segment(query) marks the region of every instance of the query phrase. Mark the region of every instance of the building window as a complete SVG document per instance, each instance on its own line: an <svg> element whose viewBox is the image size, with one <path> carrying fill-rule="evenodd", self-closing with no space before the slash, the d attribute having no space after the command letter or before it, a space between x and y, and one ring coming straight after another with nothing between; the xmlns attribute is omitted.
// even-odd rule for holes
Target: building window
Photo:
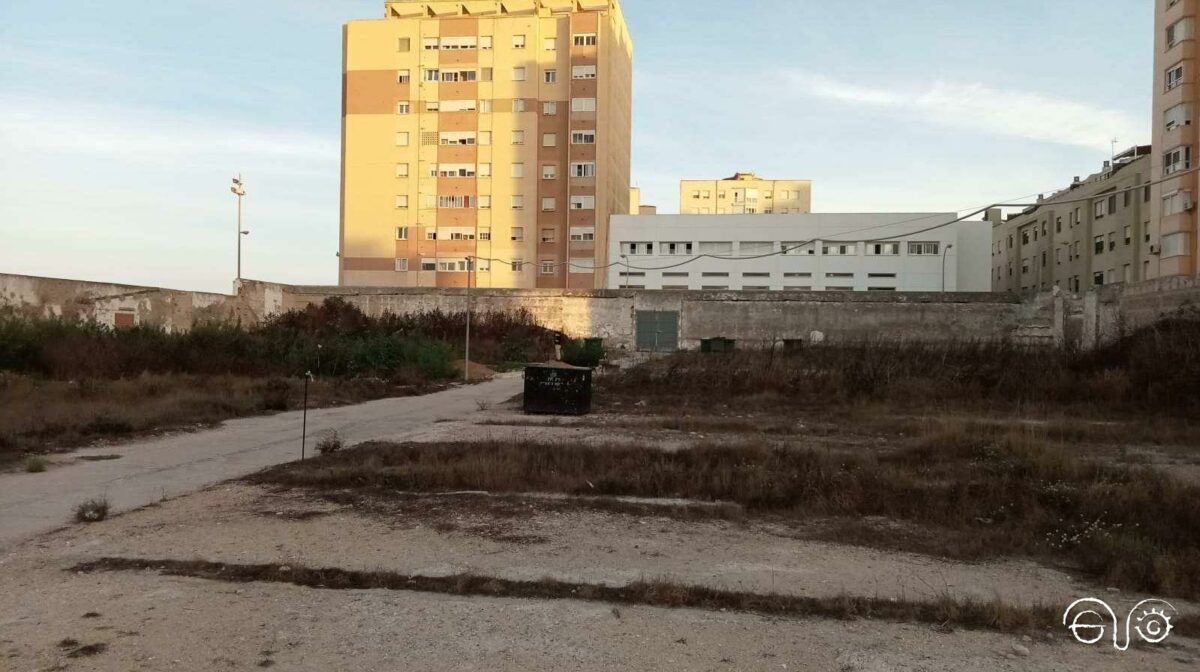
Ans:
<svg viewBox="0 0 1200 672"><path fill-rule="evenodd" d="M513 49L524 49L526 46L526 36L522 34L523 35L513 35Z"/></svg>
<svg viewBox="0 0 1200 672"><path fill-rule="evenodd" d="M409 164L405 163L397 163L395 172L396 177L400 178L409 177Z"/></svg>
<svg viewBox="0 0 1200 672"><path fill-rule="evenodd" d="M596 130L577 130L572 132L572 144L580 145L581 144L595 144L596 140Z"/></svg>
<svg viewBox="0 0 1200 672"><path fill-rule="evenodd" d="M468 195L438 195L438 209L469 209L474 207L474 203L475 197Z"/></svg>
<svg viewBox="0 0 1200 672"><path fill-rule="evenodd" d="M513 70L513 81L526 81L527 68L523 67L514 67Z"/></svg>
<svg viewBox="0 0 1200 672"><path fill-rule="evenodd" d="M409 227L405 226L396 227L396 240L401 241L407 241L409 238Z"/></svg>
<svg viewBox="0 0 1200 672"><path fill-rule="evenodd" d="M478 107L480 113L491 113L493 108L492 107L492 100L479 100Z"/></svg>
<svg viewBox="0 0 1200 672"><path fill-rule="evenodd" d="M478 205L479 209L491 209L492 205L492 196L489 194L484 194L477 197L478 201Z"/></svg>
<svg viewBox="0 0 1200 672"><path fill-rule="evenodd" d="M552 197L542 197L542 211L550 212L556 210L556 198Z"/></svg>
<svg viewBox="0 0 1200 672"><path fill-rule="evenodd" d="M1103 271L1099 272L1094 272L1093 277L1093 285L1098 287L1104 285L1104 280L1105 276Z"/></svg>
<svg viewBox="0 0 1200 672"><path fill-rule="evenodd" d="M555 275L556 262L549 260L540 261L540 275Z"/></svg>
<svg viewBox="0 0 1200 672"><path fill-rule="evenodd" d="M493 48L493 36L479 36L479 49L489 50Z"/></svg>
<svg viewBox="0 0 1200 672"><path fill-rule="evenodd" d="M576 242L594 242L594 228L590 227L585 228L572 228L570 232L570 240Z"/></svg>
<svg viewBox="0 0 1200 672"><path fill-rule="evenodd" d="M426 240L431 241L436 241L438 237L437 234L436 229L430 229L426 231Z"/></svg>
<svg viewBox="0 0 1200 672"><path fill-rule="evenodd" d="M1164 156L1163 164L1164 166L1164 175L1169 175L1190 168L1190 160L1191 146L1181 146L1168 151Z"/></svg>
<svg viewBox="0 0 1200 672"><path fill-rule="evenodd" d="M1184 79L1184 64L1181 62L1166 70L1165 77L1165 85L1166 91L1172 90L1182 84Z"/></svg>
<svg viewBox="0 0 1200 672"><path fill-rule="evenodd" d="M572 67L572 79L596 79L597 75L597 70L595 65L577 65Z"/></svg>
<svg viewBox="0 0 1200 672"><path fill-rule="evenodd" d="M827 256L855 256L857 253L857 244L849 244L825 245L822 248L822 255Z"/></svg>
<svg viewBox="0 0 1200 672"><path fill-rule="evenodd" d="M511 196L511 209L518 210L524 208L524 196L519 194Z"/></svg>
<svg viewBox="0 0 1200 672"><path fill-rule="evenodd" d="M542 175L543 179L556 179L556 165L552 164L547 164L542 166Z"/></svg>
<svg viewBox="0 0 1200 672"><path fill-rule="evenodd" d="M523 145L525 142L525 130L516 130L512 132L512 145Z"/></svg>
<svg viewBox="0 0 1200 672"><path fill-rule="evenodd" d="M426 50L437 50L439 47L439 38L435 37L431 37L427 38L423 38L423 48Z"/></svg>
<svg viewBox="0 0 1200 672"><path fill-rule="evenodd" d="M427 69L423 71L423 77L424 81L430 81L435 82L440 80L440 75L439 70L435 69Z"/></svg>
<svg viewBox="0 0 1200 672"><path fill-rule="evenodd" d="M399 209L407 209L409 206L409 199L408 195L397 195L395 199L395 207Z"/></svg>
<svg viewBox="0 0 1200 672"><path fill-rule="evenodd" d="M548 69L544 71L544 83L551 84L556 83L557 71L554 69Z"/></svg>
<svg viewBox="0 0 1200 672"><path fill-rule="evenodd" d="M1163 216L1168 216L1178 214L1190 210L1192 206L1191 195L1190 191L1177 191L1164 196L1162 200Z"/></svg>
<svg viewBox="0 0 1200 672"><path fill-rule="evenodd" d="M1191 17L1185 17L1167 27L1166 31L1167 47L1172 48L1184 40L1191 39L1193 32L1193 22Z"/></svg>
<svg viewBox="0 0 1200 672"><path fill-rule="evenodd" d="M543 138L542 147L557 147L557 134L553 133L543 133Z"/></svg>
<svg viewBox="0 0 1200 672"><path fill-rule="evenodd" d="M483 145L492 145L492 131L479 131L478 136L478 144Z"/></svg>
<svg viewBox="0 0 1200 672"><path fill-rule="evenodd" d="M421 271L437 271L437 260L425 260L423 259L421 263Z"/></svg>
<svg viewBox="0 0 1200 672"><path fill-rule="evenodd" d="M1164 113L1165 130L1169 131L1179 127L1191 125L1191 104L1186 102L1173 106Z"/></svg>
<svg viewBox="0 0 1200 672"><path fill-rule="evenodd" d="M1105 250L1104 237L1102 236L1096 236L1094 239L1094 253L1098 256L1103 254Z"/></svg>
<svg viewBox="0 0 1200 672"><path fill-rule="evenodd" d="M510 239L515 242L524 242L524 227L512 227Z"/></svg>
<svg viewBox="0 0 1200 672"><path fill-rule="evenodd" d="M597 35L593 33L581 33L573 36L573 42L574 46L596 46L597 42Z"/></svg>
<svg viewBox="0 0 1200 672"><path fill-rule="evenodd" d="M526 111L526 103L525 99L517 98L512 101L512 109L513 113L522 113Z"/></svg>
<svg viewBox="0 0 1200 672"><path fill-rule="evenodd" d="M867 243L866 248L866 252L868 256L895 256L900 254L900 245L897 241L890 243Z"/></svg>
<svg viewBox="0 0 1200 672"><path fill-rule="evenodd" d="M557 50L557 37L548 37L543 39L544 50L549 51L553 51Z"/></svg>
<svg viewBox="0 0 1200 672"><path fill-rule="evenodd" d="M940 242L908 242L908 254L912 256L940 255Z"/></svg>
<svg viewBox="0 0 1200 672"><path fill-rule="evenodd" d="M1106 199L1101 199L1093 203L1093 214L1095 219L1102 219L1106 213Z"/></svg>
<svg viewBox="0 0 1200 672"><path fill-rule="evenodd" d="M622 254L630 256L648 256L654 254L654 243L650 242L623 242L621 245Z"/></svg>
<svg viewBox="0 0 1200 672"><path fill-rule="evenodd" d="M491 241L491 232L490 228L480 228L478 237L480 241Z"/></svg>
<svg viewBox="0 0 1200 672"><path fill-rule="evenodd" d="M397 132L395 138L395 142L396 146L409 146L409 132Z"/></svg>
<svg viewBox="0 0 1200 672"><path fill-rule="evenodd" d="M514 178L524 178L524 163L512 163L511 166L511 176Z"/></svg>
<svg viewBox="0 0 1200 672"><path fill-rule="evenodd" d="M557 101L547 101L543 103L543 114L547 116L552 116L557 115Z"/></svg>
<svg viewBox="0 0 1200 672"><path fill-rule="evenodd" d="M596 176L596 163L592 162L573 162L571 165L571 176L575 178L591 178Z"/></svg>
<svg viewBox="0 0 1200 672"><path fill-rule="evenodd" d="M481 177L492 177L492 163L482 163L478 165L478 175Z"/></svg>
<svg viewBox="0 0 1200 672"><path fill-rule="evenodd" d="M411 51L411 38L398 38L398 52L407 52Z"/></svg>
<svg viewBox="0 0 1200 672"><path fill-rule="evenodd" d="M572 112L596 112L596 98L572 98Z"/></svg>
<svg viewBox="0 0 1200 672"><path fill-rule="evenodd" d="M410 114L411 108L411 103L407 101L402 101L397 103L396 110L396 114L401 115L406 115Z"/></svg>
<svg viewBox="0 0 1200 672"><path fill-rule="evenodd" d="M439 111L440 107L440 101L426 101L425 108L427 112L435 112Z"/></svg>
<svg viewBox="0 0 1200 672"><path fill-rule="evenodd" d="M397 82L401 84L409 83L411 80L411 71L406 69L404 70L399 70L397 74Z"/></svg>
<svg viewBox="0 0 1200 672"><path fill-rule="evenodd" d="M570 210L595 210L595 196L591 195L584 195L574 196L574 195L570 197Z"/></svg>
<svg viewBox="0 0 1200 672"><path fill-rule="evenodd" d="M494 69L491 67L484 67L480 69L480 81L487 82L493 81L494 75Z"/></svg>
<svg viewBox="0 0 1200 672"><path fill-rule="evenodd" d="M395 261L395 268L394 266L396 272L407 272L409 267L408 266L409 260L406 258L396 258Z"/></svg>
<svg viewBox="0 0 1200 672"><path fill-rule="evenodd" d="M555 230L551 228L541 229L540 242L545 243L551 243L555 242Z"/></svg>

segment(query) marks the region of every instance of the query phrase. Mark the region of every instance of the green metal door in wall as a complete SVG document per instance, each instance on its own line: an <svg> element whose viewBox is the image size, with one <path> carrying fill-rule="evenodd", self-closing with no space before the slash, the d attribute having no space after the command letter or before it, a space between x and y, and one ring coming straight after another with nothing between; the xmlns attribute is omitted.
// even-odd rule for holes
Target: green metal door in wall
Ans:
<svg viewBox="0 0 1200 672"><path fill-rule="evenodd" d="M678 350L679 332L679 313L675 311L636 311L636 342L638 351L657 352L674 352Z"/></svg>

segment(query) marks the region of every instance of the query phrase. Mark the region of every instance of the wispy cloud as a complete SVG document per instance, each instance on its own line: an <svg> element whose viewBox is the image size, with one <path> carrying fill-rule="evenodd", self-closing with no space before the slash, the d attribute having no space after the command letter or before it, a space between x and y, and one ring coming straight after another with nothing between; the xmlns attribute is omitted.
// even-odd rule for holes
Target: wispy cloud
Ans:
<svg viewBox="0 0 1200 672"><path fill-rule="evenodd" d="M1128 145L1148 140L1148 123L1123 112L1030 92L998 89L979 83L960 84L942 81L916 87L881 87L838 80L822 75L793 70L783 73L795 92L805 96L872 107L922 119L927 122L972 131L1089 148L1107 150L1112 139L1116 138Z"/></svg>

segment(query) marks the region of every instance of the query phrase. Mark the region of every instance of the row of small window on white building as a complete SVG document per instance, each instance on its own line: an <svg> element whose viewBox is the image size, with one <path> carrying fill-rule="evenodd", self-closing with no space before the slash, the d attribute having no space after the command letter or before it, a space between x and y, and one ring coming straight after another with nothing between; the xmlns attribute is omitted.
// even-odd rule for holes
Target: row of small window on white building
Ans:
<svg viewBox="0 0 1200 672"><path fill-rule="evenodd" d="M493 144L493 133L489 131L445 131L441 132L422 132L421 137L421 144L426 146L439 145L487 146ZM591 145L596 143L596 130L581 129L571 132L571 145ZM395 145L401 147L411 146L411 132L401 131L395 134ZM511 145L524 145L526 141L526 130L512 130L511 135ZM558 135L554 133L545 133L542 137L542 147L558 147Z"/></svg>
<svg viewBox="0 0 1200 672"><path fill-rule="evenodd" d="M493 199L491 194L469 195L443 195L423 194L421 198L421 209L493 209ZM574 195L569 197L568 206L570 210L595 210L595 195ZM525 207L525 195L515 194L510 196L510 209L522 211ZM558 200L553 197L543 197L541 203L541 211L552 212L557 210ZM402 194L395 197L395 208L400 209L408 209L410 205L409 195Z"/></svg>
<svg viewBox="0 0 1200 672"><path fill-rule="evenodd" d="M427 165L426 176L431 177L452 178L493 177L492 163L445 163L441 164L433 163ZM570 162L569 167L569 175L574 178L591 178L596 176L597 164L593 162ZM558 170L557 164L542 164L542 178L549 180L557 178ZM516 179L525 177L525 164L521 162L511 163L509 176ZM396 178L406 178L410 176L410 168L408 163L398 163L396 167Z"/></svg>
<svg viewBox="0 0 1200 672"><path fill-rule="evenodd" d="M456 258L422 258L419 262L419 270L423 272L457 273L468 272L477 272L484 273L492 271L492 261L485 259ZM533 263L518 259L496 263L499 267L514 273L521 273L535 267ZM537 263L536 267L540 275L554 275L559 272L561 264L556 259L544 259ZM571 273L591 273L594 265L593 260L571 258ZM408 272L410 268L409 258L395 258L395 272Z"/></svg>
<svg viewBox="0 0 1200 672"><path fill-rule="evenodd" d="M490 227L441 227L439 228L428 228L425 233L426 241L492 241L492 234ZM575 226L570 228L569 239L573 242L591 242L595 241L594 232L594 227L588 226L583 227ZM545 243L551 243L556 242L556 228L542 228L540 234L539 241ZM521 226L515 226L510 228L510 240L514 242L523 242L525 238L525 229ZM408 226L400 226L395 229L397 241L409 241L412 229Z"/></svg>
<svg viewBox="0 0 1200 672"><path fill-rule="evenodd" d="M689 256L702 255L750 257L775 254L794 255L816 255L819 248L821 256L855 256L861 253L867 256L899 256L904 246L901 242L856 242L840 243L792 242L775 242L769 241L736 243L715 241L689 242L668 242L621 242L621 254L632 256ZM932 241L907 241L907 254L913 256L925 256L941 254L941 243Z"/></svg>
<svg viewBox="0 0 1200 672"><path fill-rule="evenodd" d="M481 36L458 36L430 37L422 38L422 46L425 51L442 50L467 50L471 49L490 50L494 48L494 36L488 35ZM597 46L597 33L578 33L571 36L571 43L575 46ZM512 49L525 49L528 43L526 35L522 34L512 35ZM548 51L556 51L558 47L558 37L545 37L542 42L543 50ZM397 47L399 52L410 52L412 48L412 38L403 37L398 39Z"/></svg>
<svg viewBox="0 0 1200 672"><path fill-rule="evenodd" d="M739 189L734 191L734 197L735 201L739 202L743 200L755 200L758 194L757 190L743 190ZM778 197L783 200L799 199L803 197L803 192L799 190L795 191L781 190ZM691 198L699 200L711 200L712 194L712 190L694 190ZM775 192L769 191L765 191L763 195L764 200L773 200ZM725 191L718 191L718 199L725 199L727 195Z"/></svg>

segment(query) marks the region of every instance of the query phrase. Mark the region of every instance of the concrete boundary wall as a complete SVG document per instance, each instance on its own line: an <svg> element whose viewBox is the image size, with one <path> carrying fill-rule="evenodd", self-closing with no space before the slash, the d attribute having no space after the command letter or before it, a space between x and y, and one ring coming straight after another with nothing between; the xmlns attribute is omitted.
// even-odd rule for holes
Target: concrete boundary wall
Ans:
<svg viewBox="0 0 1200 672"><path fill-rule="evenodd" d="M785 340L887 338L917 341L941 341L953 339L1008 340L1052 346L1096 347L1125 332L1182 310L1200 310L1200 282L1194 279L1174 278L1126 286L1110 286L1081 297L1047 294L1023 301L1009 294L965 293L820 292L739 292L600 290L596 291L471 289L474 311L527 311L541 324L575 337L601 337L614 349L635 350L636 313L640 311L678 311L681 347L695 349L703 338L722 337L738 340L741 347L759 347ZM373 315L465 310L467 290L297 286L244 280L231 295L104 283L0 274L0 308L28 315L90 319L113 326L144 324L180 331L204 321L230 321L254 326L274 314L319 303L330 297L341 297Z"/></svg>

